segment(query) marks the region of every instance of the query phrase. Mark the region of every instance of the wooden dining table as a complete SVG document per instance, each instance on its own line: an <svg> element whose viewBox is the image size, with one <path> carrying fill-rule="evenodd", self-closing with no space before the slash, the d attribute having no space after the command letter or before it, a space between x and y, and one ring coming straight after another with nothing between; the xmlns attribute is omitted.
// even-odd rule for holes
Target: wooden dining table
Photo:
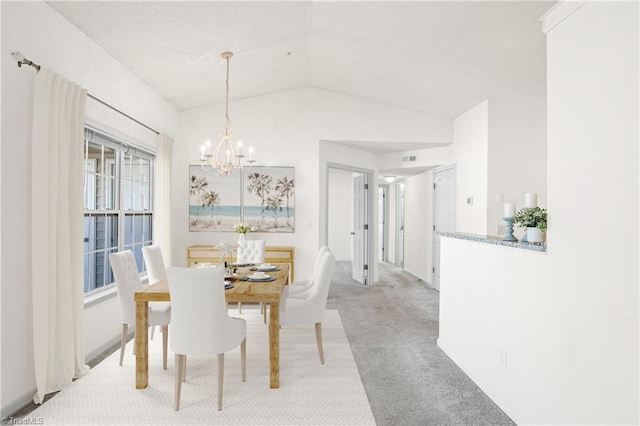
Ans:
<svg viewBox="0 0 640 426"><path fill-rule="evenodd" d="M248 281L242 280L248 275L252 274L251 267L238 267L231 281L234 287L225 291L226 302L261 302L270 305L269 340L270 380L270 388L275 389L279 388L279 305L284 286L288 284L289 270L289 264L272 264L280 270L266 272L267 274L276 277L275 281L266 282ZM134 298L136 305L136 337L135 341L136 349L136 389L145 389L148 385L148 303L152 301L170 301L169 285L167 281L161 281L151 285L144 290L135 293Z"/></svg>

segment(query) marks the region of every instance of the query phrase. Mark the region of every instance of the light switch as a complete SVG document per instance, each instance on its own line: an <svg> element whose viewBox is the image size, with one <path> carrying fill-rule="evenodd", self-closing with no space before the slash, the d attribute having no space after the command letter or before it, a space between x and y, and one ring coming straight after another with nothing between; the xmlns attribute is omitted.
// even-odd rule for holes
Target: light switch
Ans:
<svg viewBox="0 0 640 426"><path fill-rule="evenodd" d="M308 230L310 230L312 226L312 222L309 220L304 222L304 228Z"/></svg>

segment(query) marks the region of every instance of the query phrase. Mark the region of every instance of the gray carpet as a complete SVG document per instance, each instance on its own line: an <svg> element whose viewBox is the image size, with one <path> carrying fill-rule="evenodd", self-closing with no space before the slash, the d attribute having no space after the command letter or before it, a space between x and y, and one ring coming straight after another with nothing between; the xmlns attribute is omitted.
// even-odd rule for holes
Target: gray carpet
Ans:
<svg viewBox="0 0 640 426"><path fill-rule="evenodd" d="M348 339L377 424L381 425L514 425L511 419L496 406L447 356L437 345L439 309L439 293L414 277L389 264L380 263L380 281L366 287L351 279L351 263L336 263L327 307L339 310Z"/></svg>

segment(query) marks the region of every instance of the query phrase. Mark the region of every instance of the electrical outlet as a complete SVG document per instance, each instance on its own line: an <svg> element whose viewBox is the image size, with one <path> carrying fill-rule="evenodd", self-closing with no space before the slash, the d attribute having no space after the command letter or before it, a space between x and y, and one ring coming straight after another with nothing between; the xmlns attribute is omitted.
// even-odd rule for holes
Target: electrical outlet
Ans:
<svg viewBox="0 0 640 426"><path fill-rule="evenodd" d="M506 225L497 225L497 235L501 236L506 235Z"/></svg>
<svg viewBox="0 0 640 426"><path fill-rule="evenodd" d="M473 205L473 197L467 197L466 202L469 205Z"/></svg>
<svg viewBox="0 0 640 426"><path fill-rule="evenodd" d="M507 352L505 351L501 351L500 354L500 366L502 367L503 371L507 371Z"/></svg>

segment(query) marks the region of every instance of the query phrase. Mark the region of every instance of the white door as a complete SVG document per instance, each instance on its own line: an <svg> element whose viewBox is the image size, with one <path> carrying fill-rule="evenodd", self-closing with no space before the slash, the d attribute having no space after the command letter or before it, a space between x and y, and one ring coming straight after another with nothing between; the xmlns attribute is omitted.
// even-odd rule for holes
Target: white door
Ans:
<svg viewBox="0 0 640 426"><path fill-rule="evenodd" d="M353 226L352 263L353 267L352 274L353 279L363 284L366 284L366 251L367 237L366 198L366 175L362 174L353 178Z"/></svg>
<svg viewBox="0 0 640 426"><path fill-rule="evenodd" d="M395 265L404 268L404 240L405 218L405 209L404 186L404 182L396 183L396 258Z"/></svg>
<svg viewBox="0 0 640 426"><path fill-rule="evenodd" d="M434 212L433 259L432 286L439 291L440 273L440 238L436 232L455 232L456 226L456 168L451 168L438 172L434 172Z"/></svg>

